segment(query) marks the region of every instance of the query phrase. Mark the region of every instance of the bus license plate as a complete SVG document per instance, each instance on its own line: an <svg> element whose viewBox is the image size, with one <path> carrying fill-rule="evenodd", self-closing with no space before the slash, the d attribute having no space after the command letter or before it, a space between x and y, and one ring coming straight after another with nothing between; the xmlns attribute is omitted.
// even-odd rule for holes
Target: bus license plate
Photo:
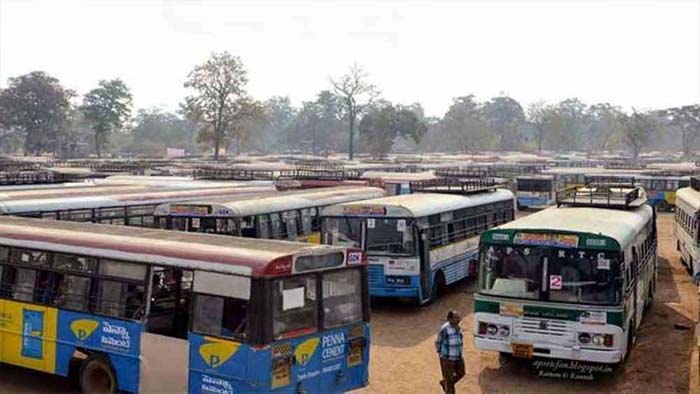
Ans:
<svg viewBox="0 0 700 394"><path fill-rule="evenodd" d="M386 282L387 284L396 285L409 285L410 283L410 277L387 276L386 278Z"/></svg>
<svg viewBox="0 0 700 394"><path fill-rule="evenodd" d="M533 357L533 347L532 345L524 344L519 344L515 343L513 344L512 345L512 353L514 357L521 358L529 359Z"/></svg>
<svg viewBox="0 0 700 394"><path fill-rule="evenodd" d="M362 364L362 356L364 344L364 340L361 338L350 342L349 351L347 359L347 367L353 367Z"/></svg>

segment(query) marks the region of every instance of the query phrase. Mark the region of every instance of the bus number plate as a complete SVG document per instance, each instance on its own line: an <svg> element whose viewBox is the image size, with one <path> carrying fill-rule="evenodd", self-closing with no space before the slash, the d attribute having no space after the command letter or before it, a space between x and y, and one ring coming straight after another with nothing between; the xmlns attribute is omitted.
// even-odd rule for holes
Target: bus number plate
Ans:
<svg viewBox="0 0 700 394"><path fill-rule="evenodd" d="M512 353L514 357L529 359L533 357L533 347L532 345L524 344L519 344L516 343L512 344Z"/></svg>
<svg viewBox="0 0 700 394"><path fill-rule="evenodd" d="M387 276L386 278L386 282L387 284L396 285L409 285L410 283L410 279L409 277L405 277Z"/></svg>

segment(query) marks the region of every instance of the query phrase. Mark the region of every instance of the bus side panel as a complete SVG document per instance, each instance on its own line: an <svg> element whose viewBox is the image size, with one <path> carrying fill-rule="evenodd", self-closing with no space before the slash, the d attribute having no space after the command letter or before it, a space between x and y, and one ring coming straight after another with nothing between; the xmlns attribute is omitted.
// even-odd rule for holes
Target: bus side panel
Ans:
<svg viewBox="0 0 700 394"><path fill-rule="evenodd" d="M0 300L0 361L7 363L50 373L56 373L56 333L57 309L8 300Z"/></svg>
<svg viewBox="0 0 700 394"><path fill-rule="evenodd" d="M430 260L432 270L443 269L445 277L445 283L449 285L468 276L470 260L474 259L478 250L478 237L474 237L468 239L434 249L430 251Z"/></svg>
<svg viewBox="0 0 700 394"><path fill-rule="evenodd" d="M266 392L267 383L260 379L265 371L269 372L269 350L254 351L247 345L232 341L191 333L189 333L189 367L188 390L190 394L204 394L217 393L224 394L242 392ZM248 365L254 366L250 372L254 377L249 377Z"/></svg>
<svg viewBox="0 0 700 394"><path fill-rule="evenodd" d="M142 323L109 318L76 312L60 310L58 314L58 337L57 366L60 370L56 372L65 375L76 348L83 348L107 354L116 373L120 391L138 392L140 364L140 341L142 329Z"/></svg>

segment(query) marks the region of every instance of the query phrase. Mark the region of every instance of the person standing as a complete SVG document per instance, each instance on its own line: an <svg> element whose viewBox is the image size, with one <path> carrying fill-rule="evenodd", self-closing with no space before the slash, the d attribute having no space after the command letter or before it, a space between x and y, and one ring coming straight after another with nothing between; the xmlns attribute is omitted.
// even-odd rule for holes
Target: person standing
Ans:
<svg viewBox="0 0 700 394"><path fill-rule="evenodd" d="M463 357L463 333L460 326L461 317L458 312L451 310L447 313L447 321L441 326L435 343L437 352L439 356L442 375L442 379L439 383L445 393L450 394L455 394L455 384L465 376L465 365Z"/></svg>

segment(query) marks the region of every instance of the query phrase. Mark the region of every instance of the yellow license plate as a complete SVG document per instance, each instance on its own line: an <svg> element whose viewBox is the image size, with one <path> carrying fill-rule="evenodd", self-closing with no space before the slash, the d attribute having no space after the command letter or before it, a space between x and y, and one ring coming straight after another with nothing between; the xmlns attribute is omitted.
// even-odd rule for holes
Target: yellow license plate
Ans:
<svg viewBox="0 0 700 394"><path fill-rule="evenodd" d="M533 347L532 345L524 344L519 344L515 343L513 344L512 345L512 353L514 357L523 358L529 359L533 357Z"/></svg>
<svg viewBox="0 0 700 394"><path fill-rule="evenodd" d="M351 345L347 360L347 366L350 367L356 366L361 364L362 362L362 346L355 345Z"/></svg>

